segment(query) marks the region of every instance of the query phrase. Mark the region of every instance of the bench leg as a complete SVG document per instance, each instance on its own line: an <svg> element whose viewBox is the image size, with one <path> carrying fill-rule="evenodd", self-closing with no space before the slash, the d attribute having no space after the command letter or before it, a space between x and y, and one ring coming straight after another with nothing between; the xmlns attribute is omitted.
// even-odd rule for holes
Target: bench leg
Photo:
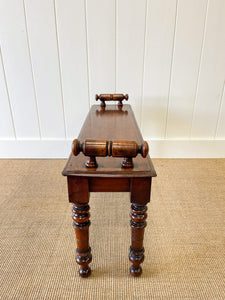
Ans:
<svg viewBox="0 0 225 300"><path fill-rule="evenodd" d="M146 221L147 215L146 210L147 212L147 206L133 203L131 206L131 211L130 215L131 219L130 221L131 229L131 244L130 249L129 260L131 261L132 265L130 268L130 274L133 276L137 276L141 275L142 271L142 269L140 265L144 260L144 251L143 242L144 234L144 230L147 224Z"/></svg>
<svg viewBox="0 0 225 300"><path fill-rule="evenodd" d="M91 274L91 270L89 266L88 265L91 261L92 260L91 249L89 245L89 231L90 221L89 206L87 203L81 204L82 203L77 204L73 203L72 210L72 214L73 224L75 231L77 243L76 256L76 262L80 265L79 274L82 277L87 277Z"/></svg>

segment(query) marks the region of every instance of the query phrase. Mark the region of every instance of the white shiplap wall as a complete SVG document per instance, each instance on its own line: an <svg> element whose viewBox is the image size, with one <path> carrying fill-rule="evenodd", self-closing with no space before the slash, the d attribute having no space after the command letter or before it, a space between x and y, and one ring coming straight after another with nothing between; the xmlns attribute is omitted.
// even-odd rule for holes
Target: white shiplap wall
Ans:
<svg viewBox="0 0 225 300"><path fill-rule="evenodd" d="M145 139L149 140L151 157L225 157L225 93L224 89L225 69L225 0L74 0L0 0L0 158L24 158L67 157L70 151L71 140L77 136L90 105L94 103L94 94L104 92L121 92L129 94L131 103Z"/></svg>

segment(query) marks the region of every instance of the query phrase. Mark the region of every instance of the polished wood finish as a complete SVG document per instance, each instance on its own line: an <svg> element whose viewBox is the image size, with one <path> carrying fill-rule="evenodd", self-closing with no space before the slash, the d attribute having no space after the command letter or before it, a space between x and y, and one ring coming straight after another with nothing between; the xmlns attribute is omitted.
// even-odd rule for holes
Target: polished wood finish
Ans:
<svg viewBox="0 0 225 300"><path fill-rule="evenodd" d="M86 177L78 177L68 176L67 178L68 186L68 190L69 202L74 203L88 203L89 201L89 187L88 178Z"/></svg>
<svg viewBox="0 0 225 300"><path fill-rule="evenodd" d="M89 191L92 192L128 192L130 191L130 187L131 181L129 178L100 178L92 177L94 178L89 178L88 183L89 181Z"/></svg>
<svg viewBox="0 0 225 300"><path fill-rule="evenodd" d="M106 107L102 107L102 105L100 108L96 110L96 114L97 116L100 115L104 114L104 116L109 115L111 115L113 111L114 114L117 114L121 116L121 114L123 114L127 115L128 113L128 111L127 110L123 110L122 106L117 106L117 109L113 110L107 110Z"/></svg>
<svg viewBox="0 0 225 300"><path fill-rule="evenodd" d="M126 104L124 105L122 110L119 110L116 105L108 105L103 112L99 115L99 105L93 105L90 110L78 137L78 141L84 141L85 139L100 140L122 140L135 141L138 145L142 145L144 141L136 122L131 106ZM117 177L155 177L156 173L149 155L144 159L138 154L133 160L133 168L121 168L121 158L117 157L112 158L110 157L98 157L98 168L95 169L91 168L85 168L85 163L86 159L82 152L77 157L71 154L63 171L63 175L68 176Z"/></svg>
<svg viewBox="0 0 225 300"><path fill-rule="evenodd" d="M129 260L131 261L132 265L130 268L130 274L134 276L138 276L142 274L142 269L140 265L144 260L144 249L143 245L144 233L144 229L147 225L146 221L147 215L146 210L147 212L147 206L143 205L135 204L133 203L131 206L131 211L130 215L131 219L130 223L131 229L131 244L130 249Z"/></svg>
<svg viewBox="0 0 225 300"><path fill-rule="evenodd" d="M89 219L89 207L88 205L90 192L130 192L130 200L132 204L131 211L131 244L129 258L132 264L130 271L131 276L137 276L141 274L142 270L140 265L144 259L144 249L143 245L144 229L146 225L146 216L147 204L150 200L150 196L152 177L157 176L148 153L148 145L143 140L130 105L124 105L123 108L113 105L108 105L104 108L94 105L91 109L82 128L77 140L73 144L73 152L70 156L63 171L63 175L67 176L69 200L73 205L73 214L74 226L77 239L77 263L81 265L79 275L83 277L90 275L89 263L91 262L91 252L88 239ZM125 168L121 168L121 156L126 156L129 152L128 160L133 158L133 167ZM89 163L97 164L94 160L98 155L98 167L86 168L85 164L86 162L85 152L89 157ZM80 154L77 157L73 154ZM110 152L111 157L107 156Z"/></svg>
<svg viewBox="0 0 225 300"><path fill-rule="evenodd" d="M139 177L141 178L136 177L131 179L130 180L130 190L131 196L130 194L131 199L131 203L135 203L142 204L144 205L150 201L150 197L151 187L152 178L150 177Z"/></svg>
<svg viewBox="0 0 225 300"><path fill-rule="evenodd" d="M89 245L89 229L90 223L89 216L90 218L89 209L89 205L85 203L86 204L73 204L72 209L72 214L73 224L75 231L77 242L76 257L76 261L80 266L79 273L81 277L87 277L91 274L91 270L89 266L88 265L92 260L91 249Z"/></svg>
<svg viewBox="0 0 225 300"><path fill-rule="evenodd" d="M97 94L95 95L96 101L100 100L101 102L101 107L105 107L106 106L105 101L118 101L118 106L120 107L124 106L123 105L122 101L124 100L128 100L129 97L128 94L122 95L124 94L103 94L97 95Z"/></svg>
<svg viewBox="0 0 225 300"><path fill-rule="evenodd" d="M145 140L140 146L134 141L123 141L115 140L111 141L103 140L95 140L87 139L81 142L77 139L75 139L72 144L72 152L76 157L82 151L85 156L89 156L89 158L85 165L88 168L97 168L98 166L96 160L96 156L101 157L109 156L116 157L125 157L121 164L122 167L127 168L133 168L133 163L132 158L137 156L138 153L140 153L144 159L148 153L148 145Z"/></svg>

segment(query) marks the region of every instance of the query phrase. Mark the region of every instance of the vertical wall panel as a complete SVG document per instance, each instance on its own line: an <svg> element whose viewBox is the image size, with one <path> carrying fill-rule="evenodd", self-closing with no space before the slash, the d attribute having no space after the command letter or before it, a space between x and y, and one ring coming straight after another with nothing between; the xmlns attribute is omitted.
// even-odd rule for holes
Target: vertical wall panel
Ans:
<svg viewBox="0 0 225 300"><path fill-rule="evenodd" d="M75 1L71 0L56 0L56 10L58 33L60 58L61 64L62 75L63 95L65 111L66 126L67 138L74 138L78 135L83 122L89 108L89 104L87 64L86 34L85 17L85 2L82 0Z"/></svg>
<svg viewBox="0 0 225 300"><path fill-rule="evenodd" d="M11 116L10 104L7 89L7 84L5 80L5 77L3 64L2 60L1 49L0 50L0 139L5 138L15 138L12 115Z"/></svg>
<svg viewBox="0 0 225 300"><path fill-rule="evenodd" d="M28 37L29 37L32 61L38 106L41 131L41 136L44 138L65 138L65 133L62 98L58 57L57 43L55 23L54 6L54 1L50 0L25 0L25 7L27 18Z"/></svg>
<svg viewBox="0 0 225 300"><path fill-rule="evenodd" d="M87 17L87 24L88 46L89 68L90 99L92 103L96 103L94 97L96 93L115 92L115 0L92 0L90 1L86 1Z"/></svg>
<svg viewBox="0 0 225 300"><path fill-rule="evenodd" d="M143 135L146 138L164 138L166 125L166 119L170 78L171 63L173 50L174 30L176 15L176 0L167 1L161 0L153 0L148 1L147 12L145 51L144 79L143 84L143 97L142 118L141 122Z"/></svg>
<svg viewBox="0 0 225 300"><path fill-rule="evenodd" d="M220 112L219 114L217 127L216 136L217 139L224 139L225 137L225 85L223 88L223 92L221 101L222 101L221 103Z"/></svg>
<svg viewBox="0 0 225 300"><path fill-rule="evenodd" d="M35 96L29 55L29 51L27 43L26 30L24 15L23 0L8 0L6 1L0 1L0 40L2 52L2 55L7 83L14 121L17 137L18 138L39 138L39 133L38 118L36 109Z"/></svg>
<svg viewBox="0 0 225 300"><path fill-rule="evenodd" d="M128 93L130 97L129 102L132 106L145 139L154 138L159 156L173 153L174 144L179 149L178 156L187 155L191 157L198 155L223 156L223 147L225 140L225 101L224 88L225 66L225 20L224 16L225 0L4 0L0 0L0 135L1 142L0 156L7 157L8 150L13 157L24 157L24 152L31 156L56 157L54 153L64 153L63 145L78 135L90 104L96 104L95 93L117 92ZM55 144L60 145L62 152L55 149ZM194 145L193 152L186 145ZM24 151L28 146L29 152ZM205 152L205 145L209 146Z"/></svg>
<svg viewBox="0 0 225 300"><path fill-rule="evenodd" d="M136 116L138 123L140 123L142 89L143 71L144 43L145 45L145 30L146 0L119 0L117 3L117 25L116 23L117 33L116 45L117 63L116 68L117 92L128 93L129 95L129 102L132 106Z"/></svg>
<svg viewBox="0 0 225 300"><path fill-rule="evenodd" d="M192 138L213 138L215 134L218 115L219 114L220 104L225 75L225 44L224 40L225 34L225 20L224 16L225 8L225 1L217 0L209 0L209 4L204 45L203 49L202 60L200 71L198 87L192 127Z"/></svg>
<svg viewBox="0 0 225 300"><path fill-rule="evenodd" d="M184 0L178 1L176 30L175 34L174 53L172 67L169 101L166 135L167 138L188 138L190 134L193 110L197 85L199 68L201 56L201 52L203 40L205 19L207 7L207 0Z"/></svg>

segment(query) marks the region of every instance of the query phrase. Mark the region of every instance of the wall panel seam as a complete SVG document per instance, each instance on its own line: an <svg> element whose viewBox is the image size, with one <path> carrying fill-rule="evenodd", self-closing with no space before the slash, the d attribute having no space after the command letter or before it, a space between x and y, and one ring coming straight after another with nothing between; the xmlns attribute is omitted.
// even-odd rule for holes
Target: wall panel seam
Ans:
<svg viewBox="0 0 225 300"><path fill-rule="evenodd" d="M118 18L117 13L117 6L118 8L117 0L115 0L115 94L117 91L117 68L118 70L117 65L117 43L118 45L117 40L117 35L118 37L117 30L118 29L117 22Z"/></svg>
<svg viewBox="0 0 225 300"><path fill-rule="evenodd" d="M33 67L31 55L30 45L27 24L26 10L25 5L25 0L23 0L23 4L24 18L25 22L26 36L28 51L29 59L30 63L31 73L33 85L34 95L36 111L38 124L39 136L41 140L42 138L40 122L39 112L37 96L36 91L36 89L34 77Z"/></svg>
<svg viewBox="0 0 225 300"><path fill-rule="evenodd" d="M55 25L56 42L57 46L58 65L59 73L60 84L61 96L61 100L63 116L64 126L64 130L65 138L67 139L66 121L65 115L64 98L63 94L62 77L62 72L61 68L60 53L59 46L58 33L57 22L56 13L55 0L53 2L54 17Z"/></svg>
<svg viewBox="0 0 225 300"><path fill-rule="evenodd" d="M196 101L198 93L199 83L200 76L202 64L202 59L204 46L205 42L207 22L208 16L209 0L207 0L207 6L206 10L204 26L203 35L201 50L200 54L200 58L199 62L198 71L196 87L195 95L194 100L192 111L191 128L190 126L189 138L193 137L192 136L193 123L195 107L196 107Z"/></svg>
<svg viewBox="0 0 225 300"><path fill-rule="evenodd" d="M145 67L146 49L146 40L147 26L148 8L148 0L146 0L145 3L145 20L144 43L143 55L142 70L142 78L141 95L141 99L140 103L141 107L140 112L140 128L142 128L142 124L143 108L143 97L144 85Z"/></svg>
<svg viewBox="0 0 225 300"><path fill-rule="evenodd" d="M86 46L86 57L87 65L86 63L87 67L87 75L88 91L88 104L90 108L90 82L89 65L89 61L88 44L88 34L87 17L87 5L86 0L82 0L84 1L84 9L85 25L85 30Z"/></svg>
<svg viewBox="0 0 225 300"><path fill-rule="evenodd" d="M225 91L225 82L224 82L221 95L219 108L218 112L218 116L217 119L215 132L214 137L214 139L216 139L218 128L218 126L220 118L221 111L222 105L223 96Z"/></svg>
<svg viewBox="0 0 225 300"><path fill-rule="evenodd" d="M9 95L8 86L6 78L5 70L4 66L2 53L1 46L0 47L0 56L3 72L4 79L7 95L8 102L10 111L11 118L13 129L15 139L17 139L15 127L13 116L11 104Z"/></svg>
<svg viewBox="0 0 225 300"><path fill-rule="evenodd" d="M176 10L174 26L173 43L172 55L171 60L170 72L169 79L169 86L167 98L168 98L167 103L166 117L165 124L165 129L164 138L168 137L167 136L167 133L168 117L169 110L170 98L171 85L172 77L173 68L174 56L174 51L176 38L176 34L178 14L178 10L179 0L177 0L176 3Z"/></svg>

